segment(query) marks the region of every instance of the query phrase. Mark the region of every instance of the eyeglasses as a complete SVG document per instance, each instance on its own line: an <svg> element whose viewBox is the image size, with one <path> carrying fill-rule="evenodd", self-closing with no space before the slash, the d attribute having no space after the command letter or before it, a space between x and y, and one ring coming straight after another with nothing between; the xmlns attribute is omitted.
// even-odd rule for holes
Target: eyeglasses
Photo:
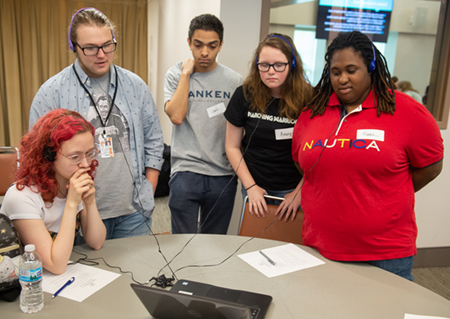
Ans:
<svg viewBox="0 0 450 319"><path fill-rule="evenodd" d="M270 69L270 67L273 67L274 71L278 72L282 72L285 71L286 67L289 63L290 62L284 63L278 62L273 64L265 63L257 63L257 64L259 71L264 72L268 72Z"/></svg>
<svg viewBox="0 0 450 319"><path fill-rule="evenodd" d="M108 43L101 46L85 47L84 48L82 47L77 43L75 44L84 52L82 53L86 56L96 56L101 48L102 50L105 54L113 52L116 50L117 43L115 42L111 42L113 43Z"/></svg>
<svg viewBox="0 0 450 319"><path fill-rule="evenodd" d="M73 164L78 164L82 162L83 158L86 158L87 162L91 162L99 153L99 150L95 148L91 150L90 150L84 155L80 155L76 154L67 156L67 155L60 153L64 156L69 159L69 161Z"/></svg>

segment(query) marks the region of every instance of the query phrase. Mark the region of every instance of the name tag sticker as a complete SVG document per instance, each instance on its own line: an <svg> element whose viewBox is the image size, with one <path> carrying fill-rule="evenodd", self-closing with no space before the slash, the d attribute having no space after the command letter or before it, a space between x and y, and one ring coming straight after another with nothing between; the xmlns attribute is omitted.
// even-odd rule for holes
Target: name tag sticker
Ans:
<svg viewBox="0 0 450 319"><path fill-rule="evenodd" d="M365 130L357 130L357 139L367 139L371 140L384 141L385 137L385 131L381 130L367 129Z"/></svg>
<svg viewBox="0 0 450 319"><path fill-rule="evenodd" d="M289 128L281 129L276 129L275 132L275 136L276 140L281 140L292 139L293 135L293 127Z"/></svg>
<svg viewBox="0 0 450 319"><path fill-rule="evenodd" d="M220 103L215 105L208 108L207 111L209 118L211 118L224 113L226 109L224 103L222 102Z"/></svg>

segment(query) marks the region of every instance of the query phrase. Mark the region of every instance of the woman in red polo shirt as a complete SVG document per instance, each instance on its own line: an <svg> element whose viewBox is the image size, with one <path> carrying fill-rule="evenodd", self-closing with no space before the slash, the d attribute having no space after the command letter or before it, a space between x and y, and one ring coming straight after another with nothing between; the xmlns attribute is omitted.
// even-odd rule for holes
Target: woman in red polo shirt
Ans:
<svg viewBox="0 0 450 319"><path fill-rule="evenodd" d="M412 280L411 271L416 248L417 229L414 210L414 194L437 176L442 169L443 141L435 120L425 107L407 95L394 90L394 86L384 57L364 34L356 32L338 34L328 49L325 57L326 63L320 81L314 90L312 101L299 118L294 129L293 144L293 156L304 174L301 205L304 211L303 244L316 248L324 257L339 261L356 261L367 262Z"/></svg>

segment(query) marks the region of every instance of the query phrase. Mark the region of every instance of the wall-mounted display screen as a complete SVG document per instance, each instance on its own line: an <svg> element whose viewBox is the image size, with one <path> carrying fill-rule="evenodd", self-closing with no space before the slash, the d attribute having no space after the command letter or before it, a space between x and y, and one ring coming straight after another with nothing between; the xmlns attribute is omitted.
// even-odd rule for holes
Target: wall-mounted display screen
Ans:
<svg viewBox="0 0 450 319"><path fill-rule="evenodd" d="M359 31L366 34L375 42L386 42L389 30L390 19L394 0L319 0L319 5L316 29L316 38L323 39L329 39L329 32L344 32Z"/></svg>

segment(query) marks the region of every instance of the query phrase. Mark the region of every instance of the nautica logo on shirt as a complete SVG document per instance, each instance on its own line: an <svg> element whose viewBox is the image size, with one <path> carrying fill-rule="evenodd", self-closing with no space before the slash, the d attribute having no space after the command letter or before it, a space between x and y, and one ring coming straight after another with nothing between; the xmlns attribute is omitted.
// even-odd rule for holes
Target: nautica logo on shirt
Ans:
<svg viewBox="0 0 450 319"><path fill-rule="evenodd" d="M327 148L335 148L333 147L342 148L349 148L364 149L368 150L371 149L375 149L379 152L381 152L375 140L371 141L367 141L363 139L354 139L356 140L350 139L341 138L339 139L334 139L332 142L328 143L328 139L325 139L323 143L321 139L317 141L311 140L311 143L305 142L303 149L303 151L308 150L314 149L315 147L319 147L323 148L325 144Z"/></svg>

